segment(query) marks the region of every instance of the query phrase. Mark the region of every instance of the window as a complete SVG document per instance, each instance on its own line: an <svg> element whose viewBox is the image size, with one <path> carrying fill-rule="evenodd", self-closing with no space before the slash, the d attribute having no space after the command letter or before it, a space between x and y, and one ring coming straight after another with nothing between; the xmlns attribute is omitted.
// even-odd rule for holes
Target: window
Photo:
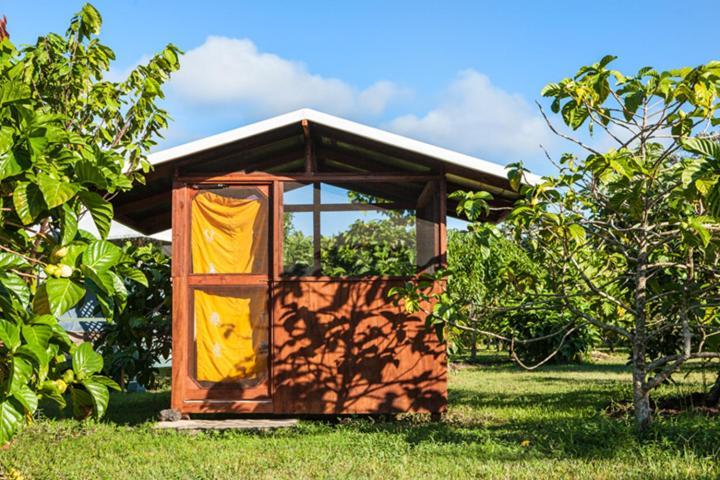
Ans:
<svg viewBox="0 0 720 480"><path fill-rule="evenodd" d="M407 182L388 184L376 182L328 183L309 183L303 184L287 182L284 187L284 221L283 256L284 274L292 276L317 275L340 277L375 276L410 276L421 270L433 268L437 264L438 241L438 197L435 182Z"/></svg>
<svg viewBox="0 0 720 480"><path fill-rule="evenodd" d="M192 201L191 239L192 269L193 273L208 274L264 274L268 272L269 232L268 198L266 189L259 187L228 187L201 190L196 193Z"/></svg>

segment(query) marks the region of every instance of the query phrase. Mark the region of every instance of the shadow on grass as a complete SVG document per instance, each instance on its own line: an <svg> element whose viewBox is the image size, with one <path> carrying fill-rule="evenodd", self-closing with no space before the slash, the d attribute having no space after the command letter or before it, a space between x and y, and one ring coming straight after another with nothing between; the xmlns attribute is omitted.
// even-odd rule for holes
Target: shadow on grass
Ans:
<svg viewBox="0 0 720 480"><path fill-rule="evenodd" d="M449 392L450 413L443 422L430 422L427 416L411 415L390 422L361 416L334 422L327 418L321 423L304 423L309 427L268 434L288 436L324 435L328 431L396 436L411 446L436 445L456 445L467 448L468 455L478 455L486 459L520 461L529 453L538 458L571 458L607 460L641 451L650 444L657 446L658 451L668 449L687 452L702 457L718 457L720 453L720 423L717 419L691 412L668 418L659 418L648 433L642 439L635 434L632 421L630 417L612 418L602 411L611 400L620 400L627 397L627 384L604 379L576 380L555 374L562 372L625 372L623 365L575 365L546 369L536 374L520 376L512 381L573 382L578 386L551 392L506 392L489 393L481 389L451 388ZM113 393L104 422L130 426L139 425L155 419L159 411L169 406L170 392L163 391L142 393ZM69 412L50 411L44 412L49 417L69 416ZM518 409L515 416L504 409Z"/></svg>
<svg viewBox="0 0 720 480"><path fill-rule="evenodd" d="M132 426L156 420L160 410L169 408L170 400L170 391L161 391L159 392L125 393L111 392L107 413L102 421L127 426ZM41 402L40 409L43 415L52 419L72 418L72 410L69 406L62 410L54 403Z"/></svg>

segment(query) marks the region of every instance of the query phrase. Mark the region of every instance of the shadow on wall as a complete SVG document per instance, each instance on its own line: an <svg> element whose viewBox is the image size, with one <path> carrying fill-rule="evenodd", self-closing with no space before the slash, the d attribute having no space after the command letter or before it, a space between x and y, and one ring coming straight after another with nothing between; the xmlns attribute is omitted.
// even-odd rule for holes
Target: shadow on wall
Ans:
<svg viewBox="0 0 720 480"><path fill-rule="evenodd" d="M276 412L306 414L429 412L445 412L447 400L446 363L444 349L434 334L426 330L423 317L408 315L388 299L388 291L402 281L375 279L355 281L284 281L276 291L275 319L273 327L274 358L273 363L273 401Z"/></svg>

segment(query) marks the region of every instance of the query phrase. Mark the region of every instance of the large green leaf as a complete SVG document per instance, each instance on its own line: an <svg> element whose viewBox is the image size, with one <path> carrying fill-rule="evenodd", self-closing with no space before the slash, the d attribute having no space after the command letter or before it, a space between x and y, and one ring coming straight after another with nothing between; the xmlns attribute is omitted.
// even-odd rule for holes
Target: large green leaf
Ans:
<svg viewBox="0 0 720 480"><path fill-rule="evenodd" d="M35 219L46 207L45 201L42 193L39 188L35 184L27 182L18 182L13 193L13 202L16 211L23 224L27 225L32 223Z"/></svg>
<svg viewBox="0 0 720 480"><path fill-rule="evenodd" d="M99 271L87 265L82 265L81 270L85 276L89 279L99 288L108 295L112 295L114 292L114 285L113 278L110 271Z"/></svg>
<svg viewBox="0 0 720 480"><path fill-rule="evenodd" d="M70 204L64 204L63 207L61 222L61 245L66 245L73 241L78 231L78 219L76 214Z"/></svg>
<svg viewBox="0 0 720 480"><path fill-rule="evenodd" d="M79 345L72 353L72 361L73 369L76 375L79 375L81 380L101 371L103 367L103 357L92 349L92 345L86 342Z"/></svg>
<svg viewBox="0 0 720 480"><path fill-rule="evenodd" d="M10 399L0 402L0 446L9 442L10 440L19 429L23 420L23 413L17 409Z"/></svg>
<svg viewBox="0 0 720 480"><path fill-rule="evenodd" d="M33 368L31 363L25 358L21 356L14 356L12 359L12 369L10 381L10 392L13 392L25 385L26 385L33 373Z"/></svg>
<svg viewBox="0 0 720 480"><path fill-rule="evenodd" d="M12 351L17 348L20 344L20 329L14 324L9 321L4 319L0 319L0 340L6 347Z"/></svg>
<svg viewBox="0 0 720 480"><path fill-rule="evenodd" d="M80 189L80 186L69 182L54 178L41 172L37 177L38 184L42 193L44 199L47 205L51 209L63 204L75 196Z"/></svg>
<svg viewBox="0 0 720 480"><path fill-rule="evenodd" d="M126 278L134 281L148 288L148 281L146 276L141 270L133 268L129 268L122 271L122 275Z"/></svg>
<svg viewBox="0 0 720 480"><path fill-rule="evenodd" d="M34 413L37 408L38 404L38 397L29 386L24 385L13 392L13 397L25 408L25 412L29 414Z"/></svg>
<svg viewBox="0 0 720 480"><path fill-rule="evenodd" d="M39 288L34 301L33 310L38 314L51 314L57 316L62 315L79 302L83 297L85 293L84 287L67 278L50 278Z"/></svg>
<svg viewBox="0 0 720 480"><path fill-rule="evenodd" d="M49 361L47 351L41 345L28 343L20 346L15 353L17 355L23 356L30 359L36 363L43 377L47 374L48 364Z"/></svg>
<svg viewBox="0 0 720 480"><path fill-rule="evenodd" d="M51 326L43 324L37 324L35 325L23 325L21 331L23 337L28 344L35 344L46 349L50 339L53 335L53 331Z"/></svg>
<svg viewBox="0 0 720 480"><path fill-rule="evenodd" d="M19 268L24 267L30 265L24 258L19 255L13 254L6 252L0 252L0 270L5 270L11 268Z"/></svg>
<svg viewBox="0 0 720 480"><path fill-rule="evenodd" d="M0 106L11 103L29 99L31 95L30 87L26 84L22 82L14 80L7 80L0 82Z"/></svg>
<svg viewBox="0 0 720 480"><path fill-rule="evenodd" d="M19 276L13 273L2 273L0 276L0 284L2 287L0 290L5 290L15 295L24 307L30 303L30 290L26 282Z"/></svg>
<svg viewBox="0 0 720 480"><path fill-rule="evenodd" d="M94 408L94 417L98 419L102 418L106 412L109 399L109 394L108 387L103 383L96 381L94 377L82 381L83 386L86 388L92 399Z"/></svg>
<svg viewBox="0 0 720 480"><path fill-rule="evenodd" d="M69 389L72 406L73 416L78 419L86 419L95 411L94 400L90 393L86 389L73 386Z"/></svg>
<svg viewBox="0 0 720 480"><path fill-rule="evenodd" d="M702 138L694 137L683 141L682 145L684 149L693 153L719 161L720 161L720 143L707 138Z"/></svg>
<svg viewBox="0 0 720 480"><path fill-rule="evenodd" d="M75 164L75 175L78 182L91 184L101 189L107 188L107 180L103 172L100 167L87 160L81 160Z"/></svg>
<svg viewBox="0 0 720 480"><path fill-rule="evenodd" d="M104 199L97 193L84 191L79 194L80 201L88 210L99 233L102 238L106 238L109 232L114 213L112 204Z"/></svg>
<svg viewBox="0 0 720 480"><path fill-rule="evenodd" d="M91 243L83 254L82 259L84 264L98 272L104 272L118 263L122 255L122 250L114 244L104 240L99 240Z"/></svg>

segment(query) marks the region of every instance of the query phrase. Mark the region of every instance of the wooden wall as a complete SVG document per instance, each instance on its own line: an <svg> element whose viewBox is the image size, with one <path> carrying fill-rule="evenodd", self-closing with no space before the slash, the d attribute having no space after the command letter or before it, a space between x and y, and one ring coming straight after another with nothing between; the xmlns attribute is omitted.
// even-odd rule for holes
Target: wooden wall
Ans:
<svg viewBox="0 0 720 480"><path fill-rule="evenodd" d="M388 290L403 281L376 278L360 280L315 280L309 279L282 281L276 285L272 326L273 358L273 409L275 413L312 414L424 412L444 412L446 407L447 391L445 346L439 343L434 333L426 331L423 315L408 315L388 298Z"/></svg>

